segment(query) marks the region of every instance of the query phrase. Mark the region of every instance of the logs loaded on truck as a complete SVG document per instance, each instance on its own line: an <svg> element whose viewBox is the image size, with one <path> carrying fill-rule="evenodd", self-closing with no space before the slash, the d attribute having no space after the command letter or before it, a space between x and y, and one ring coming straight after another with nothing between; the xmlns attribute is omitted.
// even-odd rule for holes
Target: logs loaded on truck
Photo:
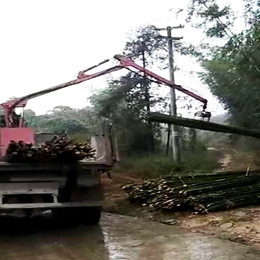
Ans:
<svg viewBox="0 0 260 260"><path fill-rule="evenodd" d="M45 142L35 147L32 143L26 143L22 141L17 142L11 141L8 147L6 152L5 161L11 163L25 163L58 162L76 162L85 159L95 159L95 150L91 148L90 144L87 142L75 142L61 138L55 137L50 141Z"/></svg>

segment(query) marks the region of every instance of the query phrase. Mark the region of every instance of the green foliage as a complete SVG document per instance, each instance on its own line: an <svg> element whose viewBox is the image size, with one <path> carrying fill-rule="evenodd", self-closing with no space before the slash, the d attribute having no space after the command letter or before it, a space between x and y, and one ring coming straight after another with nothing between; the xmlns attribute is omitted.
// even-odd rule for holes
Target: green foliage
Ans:
<svg viewBox="0 0 260 260"><path fill-rule="evenodd" d="M91 101L99 115L107 118L111 120L117 133L117 136L120 153L128 156L137 153L145 153L150 149L150 145L151 130L145 119L145 115L147 110L145 99L143 94L143 90L140 78L135 75L129 74L120 81L116 81L110 82L108 88L91 97Z"/></svg>
<svg viewBox="0 0 260 260"><path fill-rule="evenodd" d="M260 69L259 65L260 57L258 54L260 47L259 41L260 39L259 26L254 24L254 27L233 37L220 49L214 52L211 60L204 61L203 64L205 71L202 75L203 80L208 84L213 94L215 94L231 113L234 122L244 127L257 128L260 124L260 93L259 89L260 77Z"/></svg>
<svg viewBox="0 0 260 260"><path fill-rule="evenodd" d="M98 119L92 107L87 107L83 109L74 109L69 107L63 106L57 106L51 111L44 115L36 116L32 110L25 110L25 117L29 126L34 128L38 132L48 132L59 133L65 130L71 135L75 135L84 134L85 138L93 134L98 128Z"/></svg>
<svg viewBox="0 0 260 260"><path fill-rule="evenodd" d="M156 26L148 25L146 26L140 27L136 30L130 35L128 40L126 43L123 53L126 56L139 62L143 65L147 66L151 66L155 65L159 67L160 69L164 69L168 68L168 58L167 37L161 36L160 31L156 30ZM186 43L182 41L173 41L174 51L182 55L190 55L192 52L193 56L197 51L193 45ZM145 63L143 60L144 57Z"/></svg>
<svg viewBox="0 0 260 260"><path fill-rule="evenodd" d="M162 110L165 106L165 100L155 94L152 94L152 82L143 75L131 71L118 80L111 81L106 89L92 96L91 101L99 115L110 119L113 123L116 130L120 153L129 156L142 153L154 152L155 146L157 142L156 138L160 133L160 129L157 124L153 124L146 120L146 115L155 105ZM160 37L157 31L149 25L136 30L125 46L124 55L141 62L143 68L157 63L161 64L167 58L166 54L163 50L166 45L165 39Z"/></svg>
<svg viewBox="0 0 260 260"><path fill-rule="evenodd" d="M206 0L192 0L189 9L189 13L188 20L199 28L203 29L207 37L222 38L222 45L205 45L204 53L195 52L195 56L199 55L199 59L205 71L200 74L201 78L210 88L213 94L217 96L231 115L230 122L244 127L253 128L258 128L260 125L260 92L259 88L260 80L260 57L259 53L260 47L260 10L259 1L245 1L244 12L244 19L247 24L247 28L237 34L233 32L233 25L235 21L233 12L229 6L219 7L217 0L204 1Z"/></svg>
<svg viewBox="0 0 260 260"><path fill-rule="evenodd" d="M144 178L155 178L168 175L173 175L182 176L187 174L196 173L196 174L211 173L218 169L220 165L218 161L218 158L213 155L206 152L202 152L194 154L187 154L181 164L174 162L171 158L163 156L150 156L138 158L139 157L132 157L124 160L117 166L115 170L121 172L132 172L136 173Z"/></svg>
<svg viewBox="0 0 260 260"><path fill-rule="evenodd" d="M34 111L30 109L26 109L25 111L24 109L24 115L26 119L28 126L33 127L33 128L37 127L37 123L38 123L37 117Z"/></svg>
<svg viewBox="0 0 260 260"><path fill-rule="evenodd" d="M235 64L229 61L223 61L215 59L205 62L203 65L205 69L205 73L202 74L203 80L208 84L214 95L218 96L220 100L230 112L232 116L233 122L234 122L244 127L254 128L258 128L260 125L260 99L259 80L248 72L240 70L235 66Z"/></svg>
<svg viewBox="0 0 260 260"><path fill-rule="evenodd" d="M162 50L166 50L166 39L160 36L159 32L155 30L154 26L147 25L149 26L144 26L137 29L129 39L126 43L124 51L124 55L137 60L142 61L144 52L145 64L148 65L152 65L156 62L163 63L167 58L167 52Z"/></svg>
<svg viewBox="0 0 260 260"><path fill-rule="evenodd" d="M216 0L191 0L188 8L188 12L187 21L192 23L196 28L202 28L207 36L213 38L211 37L223 38L229 34L230 32L228 28L233 25L234 15L230 7L229 6L225 6L222 8L219 7Z"/></svg>
<svg viewBox="0 0 260 260"><path fill-rule="evenodd" d="M244 0L244 18L246 23L250 25L254 24L258 22L259 22L260 11L259 9L260 5L260 1L258 0Z"/></svg>

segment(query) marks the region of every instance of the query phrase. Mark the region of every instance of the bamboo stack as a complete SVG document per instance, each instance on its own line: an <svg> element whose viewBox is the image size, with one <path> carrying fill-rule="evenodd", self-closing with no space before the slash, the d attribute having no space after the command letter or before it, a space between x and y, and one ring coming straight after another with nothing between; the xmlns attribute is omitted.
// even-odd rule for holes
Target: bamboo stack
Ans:
<svg viewBox="0 0 260 260"><path fill-rule="evenodd" d="M196 214L200 213L201 214L220 210L224 210L232 208L260 203L260 174L255 172L248 176L243 173L232 173L196 176L188 176L182 177L170 176L160 179L146 181L141 184L128 185L123 187L131 203L138 203L148 207L152 210L164 210L168 211L185 210L191 210Z"/></svg>
<svg viewBox="0 0 260 260"><path fill-rule="evenodd" d="M11 141L7 149L5 158L6 162L13 163L28 163L51 162L75 162L87 158L94 158L94 150L90 147L89 143L74 143L71 141L66 140L66 138L60 137L55 137L50 141L46 142L37 147L30 143L26 143L22 141L17 142Z"/></svg>

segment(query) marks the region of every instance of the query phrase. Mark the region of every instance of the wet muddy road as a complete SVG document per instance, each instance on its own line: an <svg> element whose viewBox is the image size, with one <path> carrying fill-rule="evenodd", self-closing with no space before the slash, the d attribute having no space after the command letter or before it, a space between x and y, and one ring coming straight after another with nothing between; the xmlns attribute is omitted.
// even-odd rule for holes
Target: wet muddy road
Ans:
<svg viewBox="0 0 260 260"><path fill-rule="evenodd" d="M255 260L260 259L260 253L251 247L223 240L207 237L192 233L186 233L177 226L169 226L153 222L149 222L129 217L112 214L103 214L102 220L100 226L66 226L60 223L54 222L48 215L34 218L29 220L6 217L0 217L0 260L89 260L108 259L113 260L122 259L141 260L145 259L158 260L234 260Z"/></svg>

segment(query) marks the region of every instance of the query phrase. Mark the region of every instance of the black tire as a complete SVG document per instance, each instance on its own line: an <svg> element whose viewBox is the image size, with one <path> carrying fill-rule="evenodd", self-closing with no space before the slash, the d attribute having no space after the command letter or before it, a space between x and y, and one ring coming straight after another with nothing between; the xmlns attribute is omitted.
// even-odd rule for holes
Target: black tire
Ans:
<svg viewBox="0 0 260 260"><path fill-rule="evenodd" d="M65 220L67 215L65 210L63 209L53 209L52 212L52 218L56 221L58 222L62 220Z"/></svg>
<svg viewBox="0 0 260 260"><path fill-rule="evenodd" d="M87 207L83 208L80 208L78 214L79 219L80 217L80 221L82 224L89 225L95 225L99 223L101 216L101 207Z"/></svg>
<svg viewBox="0 0 260 260"><path fill-rule="evenodd" d="M100 220L101 216L101 207L86 207L82 208L74 208L62 210L58 209L52 210L52 213L54 220L59 221L64 221L70 224L77 224L94 225L98 224Z"/></svg>

